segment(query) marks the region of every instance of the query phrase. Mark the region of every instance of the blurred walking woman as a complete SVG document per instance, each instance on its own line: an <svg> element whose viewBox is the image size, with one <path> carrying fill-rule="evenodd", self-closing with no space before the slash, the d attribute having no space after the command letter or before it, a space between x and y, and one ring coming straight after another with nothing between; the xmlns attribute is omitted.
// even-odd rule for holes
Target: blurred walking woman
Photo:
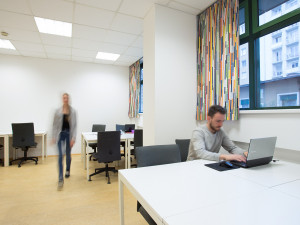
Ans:
<svg viewBox="0 0 300 225"><path fill-rule="evenodd" d="M59 189L63 187L64 180L63 177L63 157L64 153L63 148L65 145L66 159L66 171L65 176L67 179L70 175L71 155L71 149L75 143L76 137L76 130L77 126L76 117L76 113L74 109L69 105L69 94L64 93L62 97L63 102L63 106L56 110L54 117L53 126L53 131L52 135L54 143L57 143L59 155L58 163L59 171L59 178L58 187Z"/></svg>

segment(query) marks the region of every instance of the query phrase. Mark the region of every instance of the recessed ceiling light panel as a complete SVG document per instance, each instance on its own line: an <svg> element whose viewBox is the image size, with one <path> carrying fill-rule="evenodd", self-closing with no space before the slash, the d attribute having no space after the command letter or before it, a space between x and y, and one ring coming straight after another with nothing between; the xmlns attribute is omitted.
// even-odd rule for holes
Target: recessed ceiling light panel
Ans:
<svg viewBox="0 0 300 225"><path fill-rule="evenodd" d="M9 49L16 50L12 43L8 40L6 40L0 39L0 48Z"/></svg>
<svg viewBox="0 0 300 225"><path fill-rule="evenodd" d="M62 36L71 37L72 35L72 24L70 23L53 20L36 17L33 18L35 19L39 32L49 34L58 35Z"/></svg>
<svg viewBox="0 0 300 225"><path fill-rule="evenodd" d="M98 52L96 58L99 59L105 60L116 61L118 59L120 55L118 54L108 53L102 52Z"/></svg>

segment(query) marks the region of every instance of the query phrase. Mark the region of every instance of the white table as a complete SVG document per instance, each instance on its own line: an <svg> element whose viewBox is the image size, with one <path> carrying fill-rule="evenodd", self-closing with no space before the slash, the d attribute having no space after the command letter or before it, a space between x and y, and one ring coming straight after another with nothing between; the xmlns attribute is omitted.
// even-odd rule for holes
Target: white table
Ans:
<svg viewBox="0 0 300 225"><path fill-rule="evenodd" d="M82 160L84 163L84 167L87 171L87 178L89 181L89 159L88 154L90 153L90 149L92 148L88 148L88 145L91 143L97 143L97 132L82 132L81 145L81 154ZM134 137L134 134L132 133L124 133L126 134L122 134L120 138L121 142L125 142L125 168L130 168L131 163L130 161L130 157L131 149L130 142L133 141Z"/></svg>
<svg viewBox="0 0 300 225"><path fill-rule="evenodd" d="M298 213L300 205L300 198L296 197L299 193L294 186L299 187L300 172L300 165L280 161L263 166L245 169L238 169L220 172L203 165L212 161L196 160L194 161L125 170L119 170L119 179L120 223L124 225L124 211L123 188L124 184L144 207L157 224L179 225L186 224L242 224L259 224L299 224L300 214ZM282 185L286 185L288 181L292 187L283 188L285 191L277 189ZM292 189L295 191L294 195L286 192ZM261 179L260 174L265 174L266 180ZM288 215L287 223L282 220ZM285 180L282 172L287 173ZM260 220L255 220L256 216ZM249 173L249 177L245 176Z"/></svg>
<svg viewBox="0 0 300 225"><path fill-rule="evenodd" d="M4 167L9 166L9 138L13 137L12 136L12 132L1 132L0 134L0 138L3 138L4 140ZM44 131L35 131L35 137L41 137L42 139L42 162L43 162L45 157L47 157L47 141L46 143L47 137L47 133Z"/></svg>

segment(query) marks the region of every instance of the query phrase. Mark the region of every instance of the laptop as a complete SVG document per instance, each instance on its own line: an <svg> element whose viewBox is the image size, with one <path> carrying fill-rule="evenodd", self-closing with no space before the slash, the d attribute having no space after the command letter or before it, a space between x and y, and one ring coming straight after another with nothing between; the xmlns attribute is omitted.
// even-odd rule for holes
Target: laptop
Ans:
<svg viewBox="0 0 300 225"><path fill-rule="evenodd" d="M231 161L231 163L237 166L243 167L246 168L258 166L267 164L272 161L275 149L275 148L277 137L268 137L264 138L250 139L250 143L249 146L247 159L246 160L246 164L245 162Z"/></svg>

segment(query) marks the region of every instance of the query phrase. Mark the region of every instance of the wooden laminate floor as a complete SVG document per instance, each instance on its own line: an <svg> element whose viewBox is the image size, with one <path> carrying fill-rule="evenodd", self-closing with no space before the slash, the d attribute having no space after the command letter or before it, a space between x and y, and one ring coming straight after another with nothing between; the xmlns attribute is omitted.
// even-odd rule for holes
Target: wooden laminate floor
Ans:
<svg viewBox="0 0 300 225"><path fill-rule="evenodd" d="M83 169L83 164L79 155L72 155L71 175L69 179L65 179L63 190L59 191L57 189L58 172L57 169L57 157L49 157L42 163L40 158L38 166L31 162L27 162L19 169L17 164L7 167L0 167L0 224L17 225L33 225L37 224L50 225L80 225L90 225L94 224L101 225L116 225L120 224L119 219L118 175L110 172L111 178L111 184L107 184L106 178L104 174L97 175L93 177L91 182L86 181L86 170ZM125 224L140 225L147 224L141 215L136 212L136 200L125 187L124 195L125 215ZM92 173L92 168L103 166L96 162L92 162L90 168L90 173ZM124 168L124 158L120 164L120 168Z"/></svg>

